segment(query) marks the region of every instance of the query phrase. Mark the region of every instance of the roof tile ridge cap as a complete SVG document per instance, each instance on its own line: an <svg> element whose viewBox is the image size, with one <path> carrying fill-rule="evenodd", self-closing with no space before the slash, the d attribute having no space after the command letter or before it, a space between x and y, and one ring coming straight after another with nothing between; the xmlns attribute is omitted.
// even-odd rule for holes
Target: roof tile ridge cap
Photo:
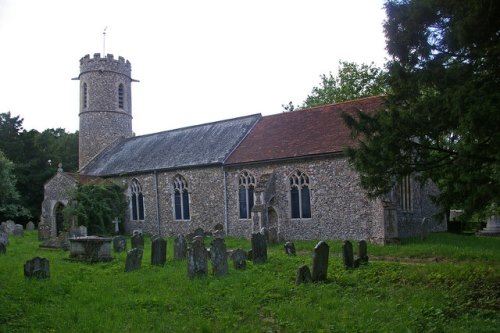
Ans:
<svg viewBox="0 0 500 333"><path fill-rule="evenodd" d="M236 143L231 151L230 151L222 162L223 167L237 149L239 148L242 143L250 134L257 125L264 117L263 115L259 113L254 115L260 115L248 130L244 136Z"/></svg>
<svg viewBox="0 0 500 333"><path fill-rule="evenodd" d="M78 169L77 173L80 175L86 175L85 173L85 169L103 155L104 153L117 146L119 143L124 142L132 138L118 137L111 143L107 146L102 149L89 160L85 165ZM90 176L92 175L87 175Z"/></svg>

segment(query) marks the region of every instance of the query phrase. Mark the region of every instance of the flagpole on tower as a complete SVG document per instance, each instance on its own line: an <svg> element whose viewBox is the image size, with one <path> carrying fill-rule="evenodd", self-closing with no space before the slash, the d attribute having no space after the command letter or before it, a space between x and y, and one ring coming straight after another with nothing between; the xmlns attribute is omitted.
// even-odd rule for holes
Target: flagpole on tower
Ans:
<svg viewBox="0 0 500 333"><path fill-rule="evenodd" d="M106 35L107 25L104 29L103 34L103 57L107 56L106 55L105 50L105 41Z"/></svg>

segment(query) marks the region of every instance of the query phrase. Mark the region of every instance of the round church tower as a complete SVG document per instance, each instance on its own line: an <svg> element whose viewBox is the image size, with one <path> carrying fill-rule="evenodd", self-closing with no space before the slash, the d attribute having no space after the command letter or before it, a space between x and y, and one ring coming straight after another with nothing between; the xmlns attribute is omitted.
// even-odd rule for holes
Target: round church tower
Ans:
<svg viewBox="0 0 500 333"><path fill-rule="evenodd" d="M131 63L120 56L116 61L111 53L102 58L98 52L91 58L87 55L80 59L80 74L78 78L80 82L79 147L79 169L83 168L98 154L104 149L118 139L132 137L132 129L131 83L136 80L131 79Z"/></svg>

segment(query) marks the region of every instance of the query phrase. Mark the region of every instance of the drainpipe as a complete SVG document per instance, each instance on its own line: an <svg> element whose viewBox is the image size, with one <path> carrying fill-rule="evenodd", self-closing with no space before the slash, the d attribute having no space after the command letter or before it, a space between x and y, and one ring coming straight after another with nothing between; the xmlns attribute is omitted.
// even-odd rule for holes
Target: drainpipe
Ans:
<svg viewBox="0 0 500 333"><path fill-rule="evenodd" d="M159 198L158 179L157 173L155 169L154 174L155 193L156 203L156 215L158 226L158 233L159 237L161 235L160 220Z"/></svg>
<svg viewBox="0 0 500 333"><path fill-rule="evenodd" d="M228 211L227 192L227 174L223 167L222 169L224 174L224 213L225 223L224 227L226 236L229 234L228 225Z"/></svg>

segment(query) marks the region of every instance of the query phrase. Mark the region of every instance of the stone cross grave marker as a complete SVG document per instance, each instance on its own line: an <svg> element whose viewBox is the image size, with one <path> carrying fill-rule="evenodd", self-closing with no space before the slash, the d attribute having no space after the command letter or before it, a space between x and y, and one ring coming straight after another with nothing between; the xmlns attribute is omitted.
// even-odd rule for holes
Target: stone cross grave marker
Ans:
<svg viewBox="0 0 500 333"><path fill-rule="evenodd" d="M245 251L239 248L235 250L234 250L231 255L233 262L233 267L236 269L245 269L246 267L246 255Z"/></svg>
<svg viewBox="0 0 500 333"><path fill-rule="evenodd" d="M252 249L252 260L254 264L258 264L265 263L267 260L267 244L266 237L264 234L260 233L252 233L251 239Z"/></svg>
<svg viewBox="0 0 500 333"><path fill-rule="evenodd" d="M127 247L127 242L125 237L121 235L113 237L113 248L115 252L121 252L126 251Z"/></svg>
<svg viewBox="0 0 500 333"><path fill-rule="evenodd" d="M187 242L185 237L181 234L179 234L174 240L174 259L177 260L182 260L186 259L187 251Z"/></svg>
<svg viewBox="0 0 500 333"><path fill-rule="evenodd" d="M115 219L111 222L115 225L114 230L114 231L117 235L119 232L119 225L120 221L116 216Z"/></svg>
<svg viewBox="0 0 500 333"><path fill-rule="evenodd" d="M354 268L354 263L353 250L352 245L350 241L347 240L343 242L342 249L342 255L343 263L346 269Z"/></svg>
<svg viewBox="0 0 500 333"><path fill-rule="evenodd" d="M212 271L213 275L218 276L225 276L228 272L228 264L226 246L223 238L216 238L212 240L210 250L210 254L212 265Z"/></svg>
<svg viewBox="0 0 500 333"><path fill-rule="evenodd" d="M304 283L308 283L312 282L312 278L310 270L308 266L307 265L303 265L299 267L296 273L296 285L298 285Z"/></svg>
<svg viewBox="0 0 500 333"><path fill-rule="evenodd" d="M313 251L312 279L314 282L323 281L327 280L327 276L329 253L329 247L327 243L321 240L315 247Z"/></svg>
<svg viewBox="0 0 500 333"><path fill-rule="evenodd" d="M167 249L167 242L164 238L157 237L152 241L151 258L151 264L154 265L164 265L166 261Z"/></svg>
<svg viewBox="0 0 500 333"><path fill-rule="evenodd" d="M207 251L204 244L204 240L202 236L195 236L191 244L187 251L187 257L188 261L187 265L188 269L188 277L192 279L198 276L200 277L208 275L208 268Z"/></svg>
<svg viewBox="0 0 500 333"><path fill-rule="evenodd" d="M25 278L47 279L50 278L50 273L49 260L45 258L35 257L32 259L27 261L24 265L24 274Z"/></svg>
<svg viewBox="0 0 500 333"><path fill-rule="evenodd" d="M137 270L141 267L142 260L143 254L143 249L141 248L133 248L127 252L127 255L125 268L125 272L129 272Z"/></svg>

